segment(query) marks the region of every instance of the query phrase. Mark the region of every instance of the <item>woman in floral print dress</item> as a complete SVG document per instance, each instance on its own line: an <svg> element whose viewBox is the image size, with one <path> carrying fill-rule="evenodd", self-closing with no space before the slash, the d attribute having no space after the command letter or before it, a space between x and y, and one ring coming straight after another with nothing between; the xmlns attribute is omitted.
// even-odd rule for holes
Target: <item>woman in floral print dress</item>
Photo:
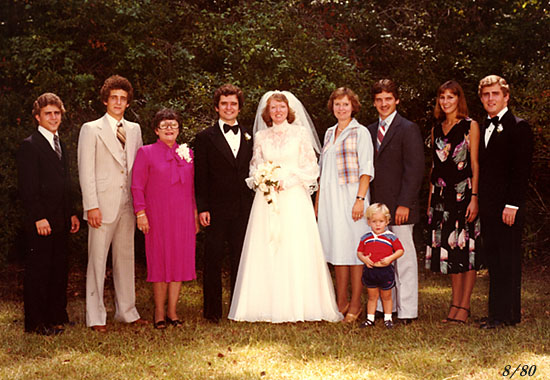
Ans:
<svg viewBox="0 0 550 380"><path fill-rule="evenodd" d="M479 178L478 152L480 137L479 124L468 117L468 112L463 90L456 81L448 81L439 87L434 114L440 123L432 129L432 140L433 162L430 181L430 192L428 204L428 221L431 240L426 249L426 268L433 271L451 275L452 291L452 299L448 317L441 322L457 322L464 323L470 315L470 300L476 278L476 272L481 266L481 258L478 250L480 246L479 242L480 228L478 214L478 198L477 194Z"/></svg>

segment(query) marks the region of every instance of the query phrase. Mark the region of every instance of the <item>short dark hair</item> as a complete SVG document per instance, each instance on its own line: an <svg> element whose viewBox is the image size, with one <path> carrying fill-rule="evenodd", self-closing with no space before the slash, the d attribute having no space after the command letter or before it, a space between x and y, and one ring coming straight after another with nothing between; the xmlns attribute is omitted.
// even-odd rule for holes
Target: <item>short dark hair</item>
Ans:
<svg viewBox="0 0 550 380"><path fill-rule="evenodd" d="M468 109L464 93L462 88L459 83L454 80L449 80L440 86L437 93L436 104L434 111L434 115L437 120L445 120L445 115L441 108L439 101L439 97L448 89L453 95L457 96L458 100L457 111L457 118L462 119L468 117Z"/></svg>
<svg viewBox="0 0 550 380"><path fill-rule="evenodd" d="M222 95L224 96L235 95L237 96L239 104L239 109L242 109L244 102L244 96L242 90L238 87L232 84L227 83L218 88L214 93L214 97L213 99L215 108L218 108L219 102Z"/></svg>
<svg viewBox="0 0 550 380"><path fill-rule="evenodd" d="M266 104L263 110L261 115L264 121L268 127L272 127L273 123L269 112L270 102L273 100L286 103L288 108L288 112L287 119L288 123L293 123L295 120L295 114L294 110L290 106L287 97L282 93L276 92L267 99Z"/></svg>
<svg viewBox="0 0 550 380"><path fill-rule="evenodd" d="M392 93L396 100L399 100L399 96L398 89L397 85L390 79L381 79L373 84L372 87L372 99L374 100L376 95L382 93L380 92L385 92Z"/></svg>
<svg viewBox="0 0 550 380"><path fill-rule="evenodd" d="M173 120L177 121L179 127L181 128L182 124L182 119L180 114L176 110L167 108L162 108L164 109L159 110L155 115L152 122L152 126L153 130L157 130L158 129L161 122L165 120Z"/></svg>
<svg viewBox="0 0 550 380"><path fill-rule="evenodd" d="M113 75L106 79L100 91L101 102L107 102L109 97L112 90L116 90L120 89L126 91L128 95L128 104L133 100L133 88L130 82L126 78L119 75Z"/></svg>
<svg viewBox="0 0 550 380"><path fill-rule="evenodd" d="M361 107L361 104L357 95L354 91L346 87L340 87L332 92L329 98L327 105L329 112L333 113L334 100L347 96L352 104L352 116L358 113Z"/></svg>
<svg viewBox="0 0 550 380"><path fill-rule="evenodd" d="M41 109L49 105L53 105L57 106L60 110L62 115L66 112L62 100L54 93L47 92L42 94L34 101L33 106L32 115L33 117L40 114Z"/></svg>

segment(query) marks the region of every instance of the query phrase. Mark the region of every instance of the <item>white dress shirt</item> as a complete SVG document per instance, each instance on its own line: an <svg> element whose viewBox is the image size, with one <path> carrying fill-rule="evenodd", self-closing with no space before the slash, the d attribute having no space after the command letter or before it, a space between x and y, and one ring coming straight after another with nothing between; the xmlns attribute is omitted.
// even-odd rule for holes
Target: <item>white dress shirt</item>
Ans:
<svg viewBox="0 0 550 380"><path fill-rule="evenodd" d="M237 134L233 133L233 131L229 130L226 134L224 131L223 125L226 124L225 122L220 119L219 119L218 123L222 133L225 137L225 138L229 145L235 158L236 158L240 147L241 137L241 132L239 127ZM235 126L237 123L236 121Z"/></svg>
<svg viewBox="0 0 550 380"><path fill-rule="evenodd" d="M385 133L387 133L397 113L397 110L396 110L393 112L384 120L383 119L379 117L379 122L378 126L383 120L385 123Z"/></svg>
<svg viewBox="0 0 550 380"><path fill-rule="evenodd" d="M115 136L117 135L117 124L120 122L117 120L107 113L106 112L107 119L112 130ZM120 121L123 125L124 127L124 119L123 117Z"/></svg>
<svg viewBox="0 0 550 380"><path fill-rule="evenodd" d="M485 147L487 147L488 143L493 132L495 128L495 126L492 122L487 128L485 131L484 142L485 140ZM509 108L505 107L495 116L498 116L500 122L500 119L501 121L503 115L509 110L507 109ZM488 118L489 120L489 115Z"/></svg>
<svg viewBox="0 0 550 380"><path fill-rule="evenodd" d="M45 128L39 125L38 130L47 140L54 151L55 151L54 140L54 135L52 132ZM58 136L57 132L54 134ZM60 148L61 150L61 145Z"/></svg>

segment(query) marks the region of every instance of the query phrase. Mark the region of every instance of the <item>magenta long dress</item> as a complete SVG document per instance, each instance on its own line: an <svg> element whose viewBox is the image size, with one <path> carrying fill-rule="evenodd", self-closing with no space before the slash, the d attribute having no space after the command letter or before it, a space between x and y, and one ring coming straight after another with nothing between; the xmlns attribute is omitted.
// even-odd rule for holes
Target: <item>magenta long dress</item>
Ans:
<svg viewBox="0 0 550 380"><path fill-rule="evenodd" d="M159 140L153 144L144 146L139 149L134 163L131 187L135 213L145 209L151 230L145 236L145 240L148 275L147 282L164 282L187 281L196 279L195 266L195 222L194 215L195 209L193 161L188 162L176 153L177 143L172 148ZM191 150L189 155L193 157Z"/></svg>

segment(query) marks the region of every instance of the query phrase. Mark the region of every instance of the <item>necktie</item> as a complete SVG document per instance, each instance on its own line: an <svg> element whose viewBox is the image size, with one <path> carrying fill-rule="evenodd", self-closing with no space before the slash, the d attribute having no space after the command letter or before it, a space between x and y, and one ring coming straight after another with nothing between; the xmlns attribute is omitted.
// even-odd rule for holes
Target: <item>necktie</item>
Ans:
<svg viewBox="0 0 550 380"><path fill-rule="evenodd" d="M117 127L116 136L119 141L120 142L123 149L125 148L126 136L126 135L122 122L118 122L120 123L117 123Z"/></svg>
<svg viewBox="0 0 550 380"><path fill-rule="evenodd" d="M54 135L54 140L53 138L54 144L54 148L55 152L60 160L62 156L62 154L59 139L60 138L56 135Z"/></svg>
<svg viewBox="0 0 550 380"><path fill-rule="evenodd" d="M238 132L238 124L236 124L232 126L228 125L229 124L224 123L223 126L224 133L227 133L230 129L236 135Z"/></svg>
<svg viewBox="0 0 550 380"><path fill-rule="evenodd" d="M386 130L386 125L385 121L381 121L378 129L377 138L378 148L380 147L384 138Z"/></svg>

